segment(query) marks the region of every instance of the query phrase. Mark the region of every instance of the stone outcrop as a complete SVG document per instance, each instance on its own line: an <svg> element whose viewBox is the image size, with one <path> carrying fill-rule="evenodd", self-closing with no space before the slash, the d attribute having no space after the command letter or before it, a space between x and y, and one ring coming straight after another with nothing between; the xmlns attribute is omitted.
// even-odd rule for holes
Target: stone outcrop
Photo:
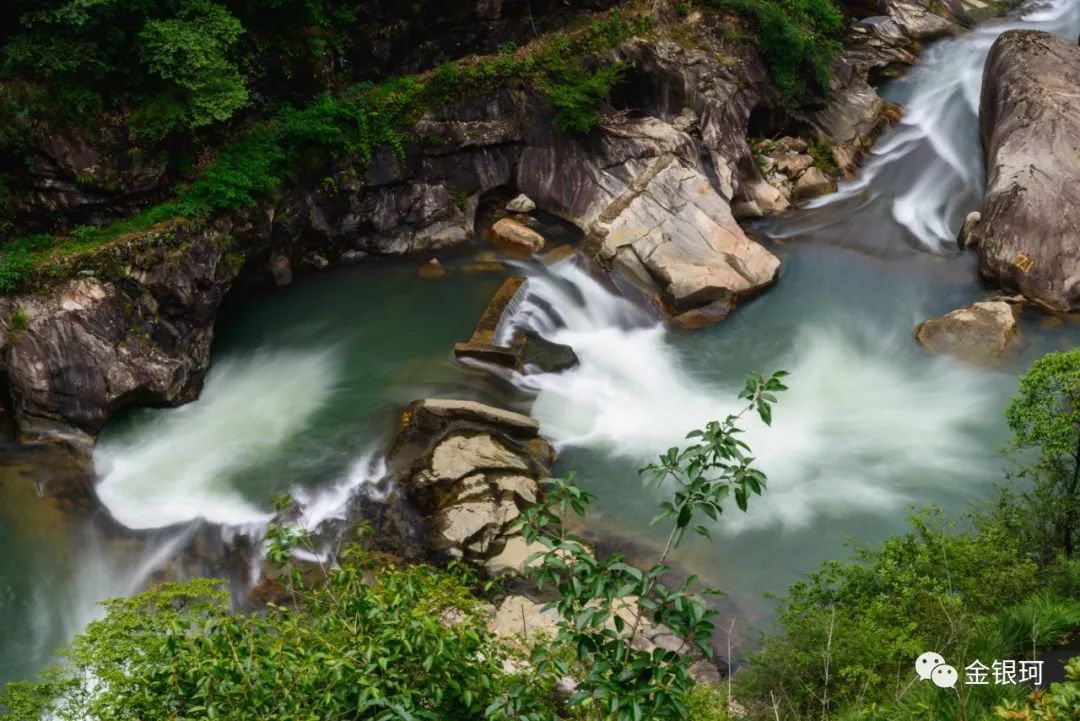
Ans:
<svg viewBox="0 0 1080 721"><path fill-rule="evenodd" d="M549 445L538 435L539 427L533 418L471 401L429 399L413 402L402 415L402 423L391 454L391 462L404 494L420 513L429 547L435 552L485 565L493 575L520 571L521 564L533 551L510 526L525 507L537 501L540 492L538 479L544 476L554 455Z"/></svg>
<svg viewBox="0 0 1080 721"><path fill-rule="evenodd" d="M195 398L209 361L214 319L223 296L239 270L239 263L230 253L229 240L251 229L223 221L210 227L192 231L179 227L161 229L126 255L127 266L108 271L112 258L98 259L98 273L56 286L45 293L16 296L0 300L0 327L6 340L2 358L19 430L25 435L40 435L54 429L95 434L113 412L126 406L176 404Z"/></svg>
<svg viewBox="0 0 1080 721"><path fill-rule="evenodd" d="M939 317L925 321L916 328L915 336L919 343L932 353L952 355L962 360L977 364L989 364L998 360L1016 344L1017 337L1016 306L1004 299L996 299L991 301L977 302Z"/></svg>
<svg viewBox="0 0 1080 721"><path fill-rule="evenodd" d="M1010 31L1001 35L991 49L984 72L980 112L980 124L988 174L987 188L979 218L967 236L978 248L980 273L991 282L1021 293L1033 301L1056 311L1080 311L1080 151L1080 93L1076 84L1080 74L1080 48L1075 43L1046 33L1031 31Z"/></svg>
<svg viewBox="0 0 1080 721"><path fill-rule="evenodd" d="M664 156L657 159L605 208L591 229L599 244L598 255L603 261L620 268L646 288L657 288L664 303L674 316L705 306L721 308L724 315L741 300L758 293L773 282L779 269L779 260L761 246L747 237L736 222L727 203L716 193L703 173L674 157Z"/></svg>

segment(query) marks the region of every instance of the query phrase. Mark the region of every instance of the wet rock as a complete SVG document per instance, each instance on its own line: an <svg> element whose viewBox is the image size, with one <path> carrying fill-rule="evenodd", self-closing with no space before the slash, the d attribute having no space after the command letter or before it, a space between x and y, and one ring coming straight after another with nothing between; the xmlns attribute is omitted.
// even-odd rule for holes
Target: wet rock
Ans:
<svg viewBox="0 0 1080 721"><path fill-rule="evenodd" d="M559 373L579 365L579 360L572 347L550 341L530 330L526 330L518 338L518 351L521 367L533 366L543 373Z"/></svg>
<svg viewBox="0 0 1080 721"><path fill-rule="evenodd" d="M526 214L530 213L536 209L536 204L529 197L524 194L519 194L506 205L506 210L510 212Z"/></svg>
<svg viewBox="0 0 1080 721"><path fill-rule="evenodd" d="M985 69L980 108L980 124L989 177L979 219L967 236L978 245L980 273L991 282L1020 293L1032 300L1055 311L1074 312L1080 309L1080 183L1080 153L1076 152L1080 129L1080 94L1075 81L1080 75L1080 48L1073 42L1047 33L1015 30L1003 33L992 46Z"/></svg>
<svg viewBox="0 0 1080 721"><path fill-rule="evenodd" d="M919 325L915 334L919 343L932 353L952 355L966 361L978 364L988 364L997 361L1017 340L1017 326L1013 305L1002 300L985 302L978 302L951 312L939 318L928 320Z"/></svg>
<svg viewBox="0 0 1080 721"><path fill-rule="evenodd" d="M550 267L561 262L572 259L576 256L577 252L573 246L564 244L555 247L541 255L539 259L546 267Z"/></svg>
<svg viewBox="0 0 1080 721"><path fill-rule="evenodd" d="M423 279L427 280L440 279L446 276L447 271L437 258L432 258L421 266L418 270L418 276Z"/></svg>
<svg viewBox="0 0 1080 721"><path fill-rule="evenodd" d="M515 369L520 368L520 359L517 351L504 345L497 344L496 332L506 311L512 304L525 285L526 279L520 276L511 276L503 281L492 297L477 323L471 336L468 341L455 344L454 349L455 356L460 359L467 358Z"/></svg>
<svg viewBox="0 0 1080 721"><path fill-rule="evenodd" d="M978 245L978 238L974 233L974 229L981 219L981 213L978 211L972 211L966 216L958 237L958 243L961 248L970 248Z"/></svg>
<svg viewBox="0 0 1080 721"><path fill-rule="evenodd" d="M836 187L834 181L821 169L817 167L810 167L798 177L793 190L793 199L807 199L827 194L834 191Z"/></svg>
<svg viewBox="0 0 1080 721"><path fill-rule="evenodd" d="M511 252L531 255L540 251L544 248L545 242L543 236L522 223L510 218L504 218L497 221L491 228L492 238L496 245Z"/></svg>
<svg viewBox="0 0 1080 721"><path fill-rule="evenodd" d="M275 285L281 287L291 284L293 279L293 275L290 262L288 257L282 254L272 254L269 260L269 269Z"/></svg>

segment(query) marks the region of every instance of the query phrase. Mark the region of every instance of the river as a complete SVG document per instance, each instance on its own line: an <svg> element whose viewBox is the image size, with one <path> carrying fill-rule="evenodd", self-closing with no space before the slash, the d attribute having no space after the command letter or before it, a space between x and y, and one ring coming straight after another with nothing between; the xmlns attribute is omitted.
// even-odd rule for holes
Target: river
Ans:
<svg viewBox="0 0 1080 721"><path fill-rule="evenodd" d="M103 510L79 510L36 496L42 477L66 472L57 454L39 449L0 448L0 681L28 677L97 612L96 601L133 591L154 574L173 573L170 562L183 548L204 543L208 527L216 538L257 537L276 493L287 490L305 503L313 520L339 515L348 496L381 480L380 456L398 413L408 401L427 396L478 398L532 413L560 451L557 472L572 470L597 496L595 526L647 549L661 531L646 530L660 492L643 485L635 470L695 427L732 410L746 371L789 370L791 390L781 397L772 429L748 420L746 437L769 477L768 489L744 516L735 510L720 520L714 542L688 542L675 561L726 591L745 631L761 627L771 618L764 592L778 592L825 559L844 555L847 538L867 543L903 529L908 507L936 503L954 512L987 494L1004 470L998 447L1007 438L1002 413L1021 370L1036 356L1080 343L1080 328L1029 309L1021 316L1021 350L993 370L975 368L925 353L911 338L916 323L984 297L972 254L958 251L954 238L965 213L978 207L984 175L977 131L977 105L982 63L994 37L1008 27L1038 27L1075 39L1080 32L1080 2L1028 3L1023 20L987 23L969 34L932 44L919 67L880 91L905 105L904 120L882 136L858 177L827 198L752 229L783 261L779 283L718 326L693 332L667 328L647 307L590 274L580 261L517 264L503 272L470 273L465 259L449 260L447 278L418 279L415 265L379 260L303 278L286 289L253 297L228 309L219 322L212 367L200 400L179 408L135 411L112 421L102 435L94 458ZM567 373L505 377L454 362L450 348L465 338L505 271L530 274L528 293L512 318L576 349L582 363Z"/></svg>

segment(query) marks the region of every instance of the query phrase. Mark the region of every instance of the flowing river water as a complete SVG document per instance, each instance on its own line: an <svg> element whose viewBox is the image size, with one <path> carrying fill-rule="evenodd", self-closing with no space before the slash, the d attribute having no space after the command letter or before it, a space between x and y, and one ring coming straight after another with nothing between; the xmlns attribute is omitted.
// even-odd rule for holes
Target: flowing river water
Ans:
<svg viewBox="0 0 1080 721"><path fill-rule="evenodd" d="M979 206L983 179L976 115L983 60L996 35L1010 27L1036 27L1075 39L1080 32L1079 0L1029 2L1013 21L987 23L969 34L933 44L911 74L882 88L884 96L905 104L904 120L882 136L860 175L831 196L753 229L784 262L777 285L717 327L690 332L665 327L647 307L576 262L514 265L531 278L510 322L574 347L582 363L566 373L499 377L488 369L457 364L449 349L467 336L502 274L473 274L452 261L448 278L419 280L414 266L378 261L302 279L287 289L251 298L222 315L211 370L200 399L180 408L135 411L113 421L102 435L94 458L102 510L87 511L40 499L35 491L45 477L67 472L54 452L0 447L0 681L29 676L98 611L98 600L134 591L149 578L177 573L173 560L183 548L213 556L214 540L258 536L276 492L289 491L304 503L311 522L343 514L347 498L382 477L379 454L403 405L416 398L434 396L485 399L532 413L559 450L558 472L572 470L597 495L595 527L648 551L663 531L646 527L661 492L643 485L636 470L695 427L731 412L747 371L789 370L791 390L782 396L772 429L748 420L746 437L769 477L768 491L748 512L722 518L713 542L693 541L680 551L679 565L727 591L744 628L761 628L771 616L763 592L779 592L823 560L843 556L848 538L867 543L903 529L908 507L936 503L954 512L985 495L1002 476L1003 408L1016 388L1016 374L1040 354L1080 343L1080 328L1028 309L1021 318L1021 348L1000 366L984 370L928 355L911 338L916 323L985 296L971 254L958 251L954 238L965 213Z"/></svg>

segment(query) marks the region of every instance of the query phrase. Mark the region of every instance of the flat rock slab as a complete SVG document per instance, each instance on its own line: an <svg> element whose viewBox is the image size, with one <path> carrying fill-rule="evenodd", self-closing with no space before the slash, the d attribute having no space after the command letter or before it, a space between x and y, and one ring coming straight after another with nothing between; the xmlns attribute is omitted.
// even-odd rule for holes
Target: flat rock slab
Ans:
<svg viewBox="0 0 1080 721"><path fill-rule="evenodd" d="M455 422L462 422L496 428L515 438L535 438L539 431L539 422L528 416L475 401L467 400L429 398L417 401L410 405L407 411L414 423L423 424L434 423L438 425L448 425Z"/></svg>

